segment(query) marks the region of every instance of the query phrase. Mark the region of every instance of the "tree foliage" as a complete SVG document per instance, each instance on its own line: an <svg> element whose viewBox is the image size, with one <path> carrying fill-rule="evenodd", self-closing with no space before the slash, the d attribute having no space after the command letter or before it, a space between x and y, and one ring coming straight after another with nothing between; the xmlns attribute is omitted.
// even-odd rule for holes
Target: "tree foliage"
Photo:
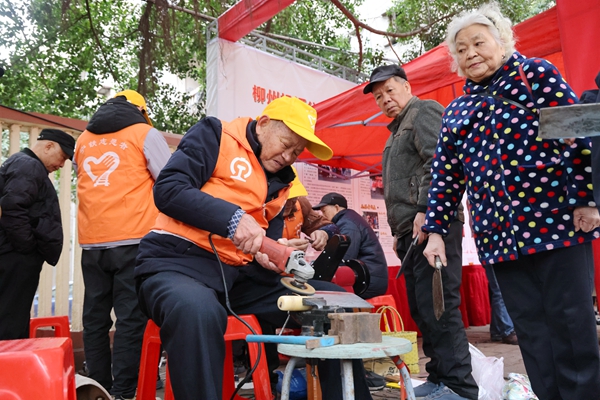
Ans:
<svg viewBox="0 0 600 400"><path fill-rule="evenodd" d="M106 98L98 94L104 82L111 82L116 91L130 88L137 90L146 97L155 126L163 130L182 133L203 115L205 97L203 89L206 72L206 25L234 4L236 0L177 0L120 1L108 0L0 0L0 41L5 47L0 55L0 63L8 70L0 82L0 103L13 108L76 118L88 119ZM340 38L335 32L341 28L349 29L352 25L327 2L312 0L299 0L258 29L268 32L278 33L331 47L349 49L349 38ZM198 93L182 93L163 79L164 74L172 74L182 79L191 79L201 83ZM344 51L330 52L343 64L351 64ZM363 0L352 0L348 2L351 9ZM326 51L317 47L316 51L305 45L301 47L317 53Z"/></svg>
<svg viewBox="0 0 600 400"><path fill-rule="evenodd" d="M446 17L443 22L434 24L424 32L412 37L396 39L403 44L404 49L402 62L406 62L419 56L443 42L445 38L446 29L451 17L464 10L475 9L489 1L485 0L431 0L427 1L417 0L396 1L393 7L387 13L390 23L390 32L403 32L416 26L429 25L432 20L437 20ZM503 14L516 24L556 5L554 0L532 0L528 1L516 0L498 0L497 2Z"/></svg>
<svg viewBox="0 0 600 400"><path fill-rule="evenodd" d="M162 130L181 133L203 116L206 98L204 88L206 72L206 30L208 24L234 4L236 0L0 0L0 62L7 70L0 82L0 104L26 111L33 111L87 120L106 98L100 95L106 82L118 91L129 88L137 90L146 97L155 126ZM258 31L303 40L292 45L351 68L367 71L381 62L382 52L366 49L360 54L350 52L349 32L361 33L359 26L341 11L342 1L312 0L298 0L261 26ZM466 8L478 6L483 0L456 1L452 0L395 0L394 6L388 13L392 21L390 32L410 32ZM406 61L440 43L447 23L435 23L416 37L400 39L409 46ZM500 2L504 11L517 22L548 7L553 2L548 0L533 0L524 4L519 0L505 0ZM184 93L165 81L164 76L169 74L201 84L196 92ZM343 0L344 10L355 15L355 9L365 0Z"/></svg>

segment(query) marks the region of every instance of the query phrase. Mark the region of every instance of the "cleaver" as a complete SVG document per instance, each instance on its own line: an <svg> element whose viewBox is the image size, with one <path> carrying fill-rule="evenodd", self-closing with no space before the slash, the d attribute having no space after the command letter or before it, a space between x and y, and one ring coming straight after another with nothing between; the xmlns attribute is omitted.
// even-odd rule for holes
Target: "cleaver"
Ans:
<svg viewBox="0 0 600 400"><path fill-rule="evenodd" d="M433 302L434 314L438 322L445 310L445 304L443 294L442 271L441 273L442 264L441 260L437 255L435 258L435 270L433 274L432 281L432 290Z"/></svg>
<svg viewBox="0 0 600 400"><path fill-rule="evenodd" d="M600 103L593 103L591 104L582 104L544 108L540 108L539 135L542 139L555 139L600 136Z"/></svg>

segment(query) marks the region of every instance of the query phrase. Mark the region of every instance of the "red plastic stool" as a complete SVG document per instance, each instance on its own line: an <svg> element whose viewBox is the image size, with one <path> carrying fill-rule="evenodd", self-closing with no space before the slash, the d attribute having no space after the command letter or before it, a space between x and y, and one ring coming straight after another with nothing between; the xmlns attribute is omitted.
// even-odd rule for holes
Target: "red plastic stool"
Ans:
<svg viewBox="0 0 600 400"><path fill-rule="evenodd" d="M137 400L156 400L156 387L161 341L159 333L160 329L152 320L148 320L143 339L136 397ZM165 396L164 400L174 400L169 376L168 365L167 366L167 373L165 383Z"/></svg>
<svg viewBox="0 0 600 400"><path fill-rule="evenodd" d="M68 316L52 316L50 317L39 317L30 319L30 323L29 338L36 338L37 329L43 327L54 327L54 337L70 337L70 326Z"/></svg>
<svg viewBox="0 0 600 400"><path fill-rule="evenodd" d="M76 400L76 393L75 372L72 343L70 338L43 338L0 341L0 398L14 400L44 399L53 400Z"/></svg>
<svg viewBox="0 0 600 400"><path fill-rule="evenodd" d="M381 307L388 306L392 307L397 309L395 300L392 295L388 294L389 295L383 295L374 297L370 299L366 299L366 301L375 307L370 311L373 313L377 312ZM400 326L400 321L395 313L389 312L385 312L385 317L387 317L388 321L393 318L397 324L397 326ZM382 331L385 331L385 322L383 317L380 323L380 327Z"/></svg>
<svg viewBox="0 0 600 400"><path fill-rule="evenodd" d="M136 400L155 400L156 388L156 379L158 368L160 343L159 328L153 321L149 320L146 329L143 340ZM253 333L245 325L233 316L229 316L226 332L224 336L226 348L224 368L223 389L223 399L230 399L235 389L232 343L233 340L245 340L246 335ZM249 343L250 365L254 364L257 358L259 345L262 349L262 354L257 368L253 374L254 390L254 399L259 400L272 400L269 373L263 343ZM254 315L239 315L247 323L259 334L263 333ZM174 400L170 381L168 367L165 383L165 400ZM241 396L236 396L236 400L243 400Z"/></svg>
<svg viewBox="0 0 600 400"><path fill-rule="evenodd" d="M245 340L247 334L253 334L248 327L233 316L229 316L226 332L224 336L226 348L224 369L223 390L223 399L230 399L235 389L232 343L233 340ZM254 384L254 398L257 400L272 400L273 397L271 391L269 373L264 346L262 343L248 343L248 347L250 359L251 368L257 360L259 345L262 350L260 360L258 365L252 376L252 380ZM249 324L254 330L256 334L263 334L255 315L239 315L239 317ZM236 400L243 400L244 398L236 395Z"/></svg>

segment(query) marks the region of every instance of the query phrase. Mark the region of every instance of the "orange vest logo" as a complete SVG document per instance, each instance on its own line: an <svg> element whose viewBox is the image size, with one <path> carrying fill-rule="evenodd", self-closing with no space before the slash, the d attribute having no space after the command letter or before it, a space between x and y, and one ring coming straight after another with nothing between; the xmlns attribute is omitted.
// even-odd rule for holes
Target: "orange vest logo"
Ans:
<svg viewBox="0 0 600 400"><path fill-rule="evenodd" d="M110 174L119 166L120 162L119 154L110 151L102 154L103 155L99 158L92 156L86 157L83 162L83 168L90 178L94 183L94 187L101 185L108 186L110 185L109 178ZM93 171L93 169L98 174L97 176Z"/></svg>
<svg viewBox="0 0 600 400"><path fill-rule="evenodd" d="M236 157L231 161L230 166L230 170L233 175L230 176L231 178L239 181L244 182L249 178L252 172L252 167L250 163L246 158L242 157Z"/></svg>

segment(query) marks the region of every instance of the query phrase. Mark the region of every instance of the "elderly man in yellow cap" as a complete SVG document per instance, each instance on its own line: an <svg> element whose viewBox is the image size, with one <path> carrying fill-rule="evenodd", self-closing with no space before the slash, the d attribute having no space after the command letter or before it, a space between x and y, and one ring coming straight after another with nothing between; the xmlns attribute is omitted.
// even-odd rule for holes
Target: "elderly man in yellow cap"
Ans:
<svg viewBox="0 0 600 400"><path fill-rule="evenodd" d="M291 293L281 285L279 271L259 249L265 236L275 239L281 238L283 226L282 212L294 174L291 165L305 148L324 161L332 156L332 150L315 135L316 111L298 98L282 97L271 102L257 119L241 118L226 122L213 117L204 118L188 130L157 180L154 190L155 202L160 212L153 230L141 241L135 273L141 309L161 328L161 339L169 358L169 369L174 396L179 400L221 399L225 350L224 335L227 325L227 316L230 311L240 314L253 314L263 323L282 327L287 314L277 309L278 296ZM323 399L341 399L339 362L319 370L327 381L323 386ZM363 369L357 368L357 392L364 398L370 398ZM318 290L343 290L328 282L310 282Z"/></svg>
<svg viewBox="0 0 600 400"><path fill-rule="evenodd" d="M79 201L78 220L79 242L83 250L81 262L85 288L83 316L83 342L89 377L97 381L117 399L133 399L136 392L141 345L147 318L139 309L133 274L140 239L148 233L155 222L158 211L153 201L152 188L160 171L170 156L170 151L162 134L154 128L148 115L145 99L134 90L125 90L103 104L92 117L86 129L77 140L74 159L77 175L77 193ZM117 319L111 358L109 331L112 325L111 312L113 308Z"/></svg>

